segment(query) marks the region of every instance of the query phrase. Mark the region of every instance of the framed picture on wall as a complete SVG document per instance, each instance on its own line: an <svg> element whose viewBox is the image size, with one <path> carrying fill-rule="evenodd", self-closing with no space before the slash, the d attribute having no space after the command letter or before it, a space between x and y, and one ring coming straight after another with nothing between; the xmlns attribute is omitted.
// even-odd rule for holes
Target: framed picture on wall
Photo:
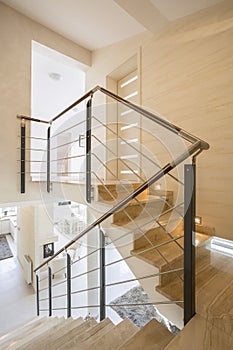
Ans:
<svg viewBox="0 0 233 350"><path fill-rule="evenodd" d="M54 242L43 245L43 258L47 258L54 255L54 243L52 243Z"/></svg>

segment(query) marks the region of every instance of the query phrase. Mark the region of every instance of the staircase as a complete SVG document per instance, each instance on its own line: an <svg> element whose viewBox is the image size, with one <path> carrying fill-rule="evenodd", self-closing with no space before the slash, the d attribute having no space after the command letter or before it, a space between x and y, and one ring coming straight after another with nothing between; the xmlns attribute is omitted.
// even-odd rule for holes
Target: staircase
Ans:
<svg viewBox="0 0 233 350"><path fill-rule="evenodd" d="M51 182L70 182L66 179L58 177L58 172L51 169L51 162L56 162L50 151L67 145L56 145L57 134L52 134L52 127L54 123L76 105L87 99L86 118L65 130L70 130L86 124L85 130L75 129L75 134L85 135L86 141L85 153L71 156L66 158L85 157L85 171L72 171L72 175L78 173L77 179L71 178L70 185L75 192L77 188L85 189L85 203L93 214L94 219L85 230L75 236L52 256L36 267L37 316L45 315L51 318L40 318L0 339L3 349L113 349L217 349L233 349L233 322L231 297L232 285L231 275L232 265L232 258L208 250L208 243L213 233L212 229L194 225L195 201L196 159L201 152L208 149L208 144L178 127L98 86L48 122L48 129L46 151L47 157L46 168L46 198L58 197L51 187ZM116 326L107 316L108 311L114 304L107 299L109 289L132 282L136 282L141 284L150 297L148 302L133 300L117 305L124 308L135 307L135 316L137 308L147 306L154 308L163 306L168 309L183 315L184 327L176 337L153 318L140 331L127 317ZM126 117L124 124L111 126L101 119L100 113L93 108L94 95L99 93L130 110L128 122ZM128 140L122 138L118 128L132 129L131 137L135 128L134 115L130 112L140 115L141 121L145 128L140 131L146 141L145 135L149 135L148 149L135 138ZM120 272L117 281L108 282L109 268L121 262L126 262L136 277L128 280L121 280ZM42 121L19 115L21 122L21 193L25 190L25 120L38 123ZM86 239L87 251L71 264L71 260L68 250L81 239ZM56 279L57 272L52 271L53 261L62 254L66 256L66 262L61 270L64 279ZM89 303L75 304L75 297L85 292L98 294L97 301ZM106 261L106 251L111 244L121 253L122 258L115 261ZM89 283L89 275L95 271L98 275L97 282L78 286L74 284L75 280L84 276ZM84 310L92 315L96 312L95 319L91 317L85 321L79 317L72 319L74 313ZM79 270L80 261L84 261L90 269ZM62 295L54 293L54 289L63 284ZM58 311L64 312L66 319L54 317ZM65 297L64 305L60 307L56 301L61 297ZM123 144L128 149L123 156L119 152ZM85 173L85 183L78 178L80 174ZM165 147L170 148L171 154L166 154ZM46 273L46 277L41 277L41 270ZM55 142L55 146L51 148L51 142ZM214 334L219 334L219 341Z"/></svg>
<svg viewBox="0 0 233 350"><path fill-rule="evenodd" d="M175 337L169 332L154 319L153 319L140 330L127 318L115 326L108 318L98 323L92 318L85 321L81 318L74 319L54 318L40 318L32 321L22 326L7 334L3 335L0 339L0 349L5 350L9 349L16 350L40 350L44 349L57 350L73 350L77 349L84 350L92 349L99 350L122 350L131 349L138 350L143 348L148 349L162 349Z"/></svg>

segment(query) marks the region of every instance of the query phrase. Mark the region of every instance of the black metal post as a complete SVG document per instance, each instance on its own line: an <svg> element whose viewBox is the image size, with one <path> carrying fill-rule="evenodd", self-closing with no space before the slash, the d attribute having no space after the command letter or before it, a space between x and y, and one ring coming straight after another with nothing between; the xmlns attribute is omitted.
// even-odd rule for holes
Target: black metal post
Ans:
<svg viewBox="0 0 233 350"><path fill-rule="evenodd" d="M106 307L105 309L106 301L106 295L105 276L105 237L103 232L100 227L99 231L100 237L100 281L100 321L104 319L105 319L106 315Z"/></svg>
<svg viewBox="0 0 233 350"><path fill-rule="evenodd" d="M49 317L53 316L52 315L52 271L50 267L48 267L48 277L49 291L48 289L49 295Z"/></svg>
<svg viewBox="0 0 233 350"><path fill-rule="evenodd" d="M49 194L51 186L50 185L50 132L51 128L49 125L47 132L47 191Z"/></svg>
<svg viewBox="0 0 233 350"><path fill-rule="evenodd" d="M39 299L39 277L36 273L36 293L37 309L37 316L41 315L40 314L40 310Z"/></svg>
<svg viewBox="0 0 233 350"><path fill-rule="evenodd" d="M21 193L25 193L25 173L26 169L25 162L25 158L26 140L26 130L25 119L21 119L21 163Z"/></svg>
<svg viewBox="0 0 233 350"><path fill-rule="evenodd" d="M86 107L86 201L89 203L91 203L91 135L92 127L91 123L92 119L92 96L90 100L88 100Z"/></svg>
<svg viewBox="0 0 233 350"><path fill-rule="evenodd" d="M192 164L188 164L184 166L184 228L184 324L186 325L195 314L195 218L196 196L196 166L194 160Z"/></svg>
<svg viewBox="0 0 233 350"><path fill-rule="evenodd" d="M67 318L71 317L71 259L69 254L67 254Z"/></svg>

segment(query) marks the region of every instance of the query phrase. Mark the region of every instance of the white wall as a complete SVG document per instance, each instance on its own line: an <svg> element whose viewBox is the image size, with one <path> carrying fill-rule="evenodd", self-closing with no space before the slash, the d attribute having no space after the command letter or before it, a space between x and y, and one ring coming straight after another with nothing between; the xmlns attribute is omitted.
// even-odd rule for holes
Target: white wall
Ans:
<svg viewBox="0 0 233 350"><path fill-rule="evenodd" d="M32 77L31 116L48 121L63 110L70 105L85 93L85 67L78 62L56 51L32 41ZM37 181L45 176L39 172L43 172L47 169L41 164L37 162L46 160L46 148L47 144L46 140L39 140L31 139L31 149L44 149L44 151L37 151L33 150L30 152L32 164L31 164L32 180ZM76 115L76 123L80 118L80 113L76 113L83 110L83 102L74 109L64 115L52 125L51 134L52 136L58 129L67 128L67 119ZM35 122L31 124L31 137L47 138L47 133L48 125ZM61 147L52 152L52 158L57 159L59 151L65 153L70 153L71 145L65 147ZM60 80L54 80L48 75L52 73L60 74ZM73 129L69 131L70 141L77 139L77 135L73 135ZM52 162L52 170L56 171L58 163ZM59 144L57 139L53 140L52 148ZM75 162L71 159L69 168Z"/></svg>
<svg viewBox="0 0 233 350"><path fill-rule="evenodd" d="M30 115L31 110L31 46L32 40L36 41L75 59L88 66L91 62L91 53L87 50L20 14L8 7L0 3L0 39L1 49L0 72L0 94L1 98L0 109L1 122L0 135L1 144L0 163L1 165L0 178L1 207L8 203L39 199L40 197L39 188L38 184L30 184L27 176L26 195L20 195L19 170L19 150L16 149L19 147L19 122L16 118L16 114L21 114Z"/></svg>
<svg viewBox="0 0 233 350"><path fill-rule="evenodd" d="M35 224L34 226L35 218L34 207L32 206L25 206L27 207L22 207L18 208L17 213L17 226L18 230L17 235L17 255L20 262L23 267L24 265L23 258L24 260L24 255L29 255L33 262L34 268L35 266Z"/></svg>

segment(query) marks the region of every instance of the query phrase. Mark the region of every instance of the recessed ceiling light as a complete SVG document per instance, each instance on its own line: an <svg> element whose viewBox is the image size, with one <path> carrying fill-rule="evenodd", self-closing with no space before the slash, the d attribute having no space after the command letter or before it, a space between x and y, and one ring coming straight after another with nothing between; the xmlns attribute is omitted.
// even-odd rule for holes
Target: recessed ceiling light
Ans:
<svg viewBox="0 0 233 350"><path fill-rule="evenodd" d="M48 74L51 79L55 81L59 81L62 80L62 75L58 73L54 72L51 72Z"/></svg>

